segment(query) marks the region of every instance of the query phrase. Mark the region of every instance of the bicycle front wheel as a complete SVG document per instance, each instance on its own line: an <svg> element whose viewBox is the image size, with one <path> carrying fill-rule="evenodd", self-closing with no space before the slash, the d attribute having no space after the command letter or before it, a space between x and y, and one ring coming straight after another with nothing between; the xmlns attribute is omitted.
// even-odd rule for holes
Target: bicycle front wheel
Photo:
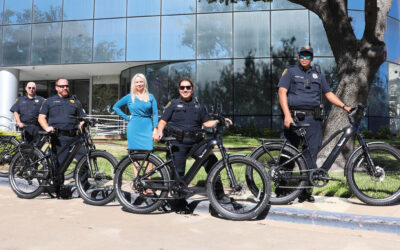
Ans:
<svg viewBox="0 0 400 250"><path fill-rule="evenodd" d="M19 143L14 137L10 136L3 136L5 137L0 137L0 177L7 177L8 175L10 163L12 159L12 157L16 154Z"/></svg>
<svg viewBox="0 0 400 250"><path fill-rule="evenodd" d="M42 153L37 149L32 148L30 149L21 149L13 158L10 164L9 173L9 179L12 190L16 193L18 197L27 199L31 199L36 197L41 194L44 190L44 180L47 180L49 177L49 165L47 161L44 157Z"/></svg>
<svg viewBox="0 0 400 250"><path fill-rule="evenodd" d="M372 170L373 166L370 165L367 160L368 154L362 149L360 149L352 155L347 165L346 176L348 184L354 195L366 204L380 206L393 204L399 201L400 197L400 152L392 146L383 143L381 144L372 144L368 145L368 151L378 175L374 177Z"/></svg>
<svg viewBox="0 0 400 250"><path fill-rule="evenodd" d="M114 188L116 191L119 202L127 211L141 214L150 213L161 207L168 194L168 188L170 180L169 172L166 166L159 167L164 163L159 158L151 154L146 159L146 153L135 153L126 157L120 162L115 175ZM141 172L139 171L142 166Z"/></svg>
<svg viewBox="0 0 400 250"><path fill-rule="evenodd" d="M253 159L245 156L231 155L228 160L228 165L232 170L234 180L235 178L237 184L236 188L231 181L230 175L223 161L219 161L211 170L207 179L207 193L212 207L223 217L232 220L248 220L256 217L266 210L270 197L271 192L270 179L268 174L262 165ZM246 173L250 170L253 174L253 185L257 186L258 193L253 193L246 180Z"/></svg>
<svg viewBox="0 0 400 250"><path fill-rule="evenodd" d="M79 194L85 202L91 205L104 205L114 200L115 198L115 192L113 188L113 180L115 169L118 163L114 156L105 151L92 150L89 154L89 160L86 156L81 159L77 165L75 172L75 176L76 186Z"/></svg>

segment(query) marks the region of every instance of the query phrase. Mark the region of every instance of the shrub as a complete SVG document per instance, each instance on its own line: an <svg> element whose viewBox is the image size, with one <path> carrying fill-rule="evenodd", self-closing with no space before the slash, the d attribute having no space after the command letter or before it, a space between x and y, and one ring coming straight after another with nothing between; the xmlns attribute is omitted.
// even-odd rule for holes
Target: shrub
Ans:
<svg viewBox="0 0 400 250"><path fill-rule="evenodd" d="M374 138L374 134L373 131L369 130L365 130L367 129L361 131L361 132L364 138L367 139L372 139Z"/></svg>
<svg viewBox="0 0 400 250"><path fill-rule="evenodd" d="M397 135L397 138L400 139L400 131Z"/></svg>
<svg viewBox="0 0 400 250"><path fill-rule="evenodd" d="M267 128L263 130L262 133L262 137L269 138L280 138L280 132Z"/></svg>
<svg viewBox="0 0 400 250"><path fill-rule="evenodd" d="M390 130L389 126L381 126L376 134L376 139L391 139L392 136Z"/></svg>
<svg viewBox="0 0 400 250"><path fill-rule="evenodd" d="M0 130L0 135L9 135L17 137L18 140L20 140L20 134L14 131L12 132L7 131L3 130Z"/></svg>

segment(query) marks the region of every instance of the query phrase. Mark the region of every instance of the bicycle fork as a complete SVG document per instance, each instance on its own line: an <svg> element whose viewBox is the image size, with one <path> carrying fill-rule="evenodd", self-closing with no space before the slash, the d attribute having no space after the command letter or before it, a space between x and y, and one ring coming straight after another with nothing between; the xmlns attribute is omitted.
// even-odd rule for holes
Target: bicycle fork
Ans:
<svg viewBox="0 0 400 250"><path fill-rule="evenodd" d="M224 165L230 180L231 184L231 188L235 191L239 191L243 188L237 183L234 173L234 172L228 160L229 160L229 156L226 152L226 150L222 144L220 143L218 143L218 147L221 153Z"/></svg>

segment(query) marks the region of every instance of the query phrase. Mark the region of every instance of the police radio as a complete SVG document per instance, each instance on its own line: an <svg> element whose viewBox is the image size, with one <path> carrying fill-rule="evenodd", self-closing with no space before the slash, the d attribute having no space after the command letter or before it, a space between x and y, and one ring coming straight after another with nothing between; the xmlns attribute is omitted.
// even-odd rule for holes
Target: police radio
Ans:
<svg viewBox="0 0 400 250"><path fill-rule="evenodd" d="M317 121L318 120L324 121L326 119L326 115L324 106L322 98L322 86L320 86L320 103L319 107L317 107L314 111L314 117ZM321 73L321 69L319 65L317 65L316 64L315 69L319 76Z"/></svg>

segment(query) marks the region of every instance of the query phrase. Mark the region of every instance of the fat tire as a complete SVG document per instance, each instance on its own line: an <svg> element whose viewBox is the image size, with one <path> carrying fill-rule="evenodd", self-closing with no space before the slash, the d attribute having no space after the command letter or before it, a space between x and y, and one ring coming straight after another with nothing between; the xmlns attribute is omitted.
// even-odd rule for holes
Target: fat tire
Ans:
<svg viewBox="0 0 400 250"><path fill-rule="evenodd" d="M88 204L98 206L104 205L114 200L115 198L115 190L113 189L107 197L103 199L97 199L87 195L84 189L84 184L81 182L80 173L86 170L83 168L87 168L87 156L83 156L77 164L77 166L74 172L75 176L75 180L77 189L81 198ZM101 158L107 160L110 164L106 166L112 166L111 172L114 173L118 163L114 156L106 151L96 150L92 150L89 154L90 159L96 158ZM113 188L113 179L111 185Z"/></svg>
<svg viewBox="0 0 400 250"><path fill-rule="evenodd" d="M261 214L266 211L269 202L271 191L270 178L263 165L251 158L246 156L238 155L230 155L228 159L228 164L240 163L252 168L259 173L262 178L263 184L265 191L255 208L245 213L233 213L225 209L218 201L216 194L216 190L214 190L214 185L220 176L220 172L225 166L222 160L217 162L212 168L209 174L206 182L206 186L207 194L211 204L212 208L216 210L218 214L227 219L238 221L254 219Z"/></svg>
<svg viewBox="0 0 400 250"><path fill-rule="evenodd" d="M396 203L400 200L400 183L398 183L399 189L389 196L384 198L374 198L367 195L359 188L354 177L354 174L356 170L364 156L364 151L361 147L360 150L356 151L351 157L348 161L346 172L346 178L350 189L356 197L365 203L369 205L378 206L383 206L392 205ZM371 152L378 150L386 152L392 155L398 162L397 166L399 171L398 175L400 179L400 151L393 147L389 145L381 143L377 144L369 144L367 149ZM372 182L374 180L369 180Z"/></svg>
<svg viewBox="0 0 400 250"><path fill-rule="evenodd" d="M114 179L114 190L116 190L116 195L121 205L129 212L140 214L147 214L152 212L156 210L162 206L164 202L164 199L168 196L168 191L162 191L160 196L154 203L149 206L144 208L133 204L126 199L126 195L121 189L123 173L124 173L125 169L132 165L131 157L135 161L142 162L145 158L147 153L134 153L128 157L128 156L121 160L117 168ZM148 161L153 164L153 168L159 166L163 164L162 160L152 154L150 154L147 160ZM164 181L169 185L170 179L170 175L167 166L163 166L159 171L160 171Z"/></svg>
<svg viewBox="0 0 400 250"><path fill-rule="evenodd" d="M265 154L269 155L266 150L270 151L274 151L281 152L281 158L289 159L298 154L297 150L287 145L283 150L281 143L267 143L260 146L253 151L249 156L259 162L265 167L269 174L271 174L270 169L271 166L267 163L260 162L260 158ZM270 204L275 205L283 205L288 204L299 196L308 184L307 180L301 180L296 187L294 191L288 194L278 197L271 196L270 200ZM305 161L301 156L296 162L299 169L303 174L307 174L307 166ZM256 189L251 183L252 181L249 175L248 181L248 185L254 188L250 189L256 191ZM271 175L271 185L276 185Z"/></svg>
<svg viewBox="0 0 400 250"><path fill-rule="evenodd" d="M18 165L17 164L21 161L21 157L24 155L32 155L36 158L33 159L39 159L44 157L43 153L39 150L35 148L31 148L27 149L22 149L14 155L14 156L10 164L9 173L9 180L11 188L16 195L20 198L27 199L32 199L38 196L42 193L44 192L45 188L43 185L42 187L38 181L39 186L31 192L27 192L23 191L20 189L16 179L15 180L14 174L17 170ZM49 163L47 159L43 159L40 163L41 163L44 169L48 171L49 169Z"/></svg>

